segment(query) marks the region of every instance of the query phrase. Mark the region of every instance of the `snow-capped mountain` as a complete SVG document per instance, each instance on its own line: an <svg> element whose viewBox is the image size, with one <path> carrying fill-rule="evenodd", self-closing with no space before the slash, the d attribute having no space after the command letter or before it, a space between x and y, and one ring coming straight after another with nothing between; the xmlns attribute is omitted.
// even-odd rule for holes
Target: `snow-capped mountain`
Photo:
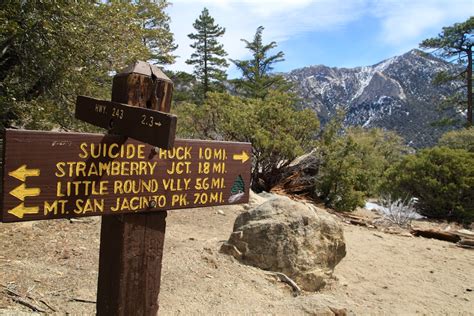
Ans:
<svg viewBox="0 0 474 316"><path fill-rule="evenodd" d="M434 86L432 80L439 71L456 70L455 66L418 50L413 50L405 54L388 59L372 66L352 68L332 68L320 65L296 69L285 75L288 79L294 83L297 92L303 100L304 106L316 111L323 125L335 114L338 107L346 110L345 124L369 127L379 127L395 131L400 135L404 137L407 143L414 147L422 147L434 145L441 134L453 128L449 126L440 127L433 124L443 117L457 115L462 120L461 114L457 113L453 110L441 113L437 108L441 100L452 93L461 83L454 83L449 86Z"/></svg>

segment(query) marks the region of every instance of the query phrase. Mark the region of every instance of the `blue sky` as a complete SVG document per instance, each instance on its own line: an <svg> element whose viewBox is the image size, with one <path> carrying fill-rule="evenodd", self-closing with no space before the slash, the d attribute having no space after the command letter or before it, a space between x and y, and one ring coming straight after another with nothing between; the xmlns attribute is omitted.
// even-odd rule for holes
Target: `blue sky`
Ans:
<svg viewBox="0 0 474 316"><path fill-rule="evenodd" d="M423 39L436 36L440 32L442 27L464 21L474 14L474 0L245 0L171 0L172 4L167 10L171 18L171 29L179 46L176 54L180 56L175 64L167 68L192 72L192 67L184 63L192 52L191 41L186 35L195 31L192 24L206 6L218 24L226 28L226 33L221 40L230 59L246 59L250 57L241 38L251 40L257 27L261 25L265 27L263 34L264 42L276 41L279 49L285 53L285 61L280 63L275 67L275 71L288 71L306 66L320 64L338 67L351 67L371 65L388 58L402 54L418 46ZM230 77L240 76L238 72L231 64L228 71Z"/></svg>

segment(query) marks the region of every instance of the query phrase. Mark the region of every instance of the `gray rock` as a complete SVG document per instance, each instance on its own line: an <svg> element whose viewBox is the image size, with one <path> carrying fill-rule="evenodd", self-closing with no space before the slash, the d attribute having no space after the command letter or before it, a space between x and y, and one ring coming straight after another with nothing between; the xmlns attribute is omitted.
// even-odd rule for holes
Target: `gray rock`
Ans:
<svg viewBox="0 0 474 316"><path fill-rule="evenodd" d="M234 258L239 259L241 256L242 255L240 251L233 245L228 243L225 243L221 246L220 251L220 252L233 256Z"/></svg>
<svg viewBox="0 0 474 316"><path fill-rule="evenodd" d="M291 278L303 289L309 291L317 291L325 285L325 280L331 276L334 268L346 254L345 245L342 228L339 224L331 215L317 209L312 205L293 201L286 197L277 196L255 208L239 215L234 224L234 231L225 245L226 253L237 253L236 258L244 263L266 270L284 273ZM228 251L232 244L238 251Z"/></svg>

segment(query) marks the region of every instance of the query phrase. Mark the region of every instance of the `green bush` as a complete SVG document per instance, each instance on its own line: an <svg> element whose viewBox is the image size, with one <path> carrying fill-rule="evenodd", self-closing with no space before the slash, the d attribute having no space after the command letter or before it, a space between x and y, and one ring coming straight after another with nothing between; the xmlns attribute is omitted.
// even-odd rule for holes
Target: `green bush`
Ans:
<svg viewBox="0 0 474 316"><path fill-rule="evenodd" d="M340 211L351 211L359 206L363 206L365 202L365 193L357 189L358 179L361 172L362 160L357 156L358 146L351 137L341 137L331 142L329 146L322 148L323 154L323 162L320 168L316 183L316 194L323 199L326 205Z"/></svg>
<svg viewBox="0 0 474 316"><path fill-rule="evenodd" d="M269 190L279 178L280 170L287 165L295 158L314 147L314 142L319 126L319 122L312 110L299 110L295 108L296 100L291 95L270 90L265 100L245 98L234 96L227 93L208 93L203 104L181 103L176 106L175 112L178 116L178 136L185 137L248 142L252 143L253 150L252 165L252 188L257 191Z"/></svg>
<svg viewBox="0 0 474 316"><path fill-rule="evenodd" d="M438 145L448 147L454 149L464 149L470 152L474 152L474 128L469 128L453 131L448 132L442 135L438 142Z"/></svg>
<svg viewBox="0 0 474 316"><path fill-rule="evenodd" d="M389 132L379 129L349 128L345 130L341 129L343 116L341 112L336 118L326 125L324 131L321 136L318 154L323 158L316 181L316 195L324 201L326 205L340 211L353 211L356 207L365 205L365 197L374 196L379 192L380 186L383 182L385 170L391 165L399 161L406 150L401 138L393 132Z"/></svg>
<svg viewBox="0 0 474 316"><path fill-rule="evenodd" d="M417 199L415 206L419 213L430 218L454 220L470 222L474 220L474 153L461 149L453 149L445 147L435 147L429 149L425 149L414 155L407 156L402 162L391 168L388 172L386 188L399 196L411 196Z"/></svg>

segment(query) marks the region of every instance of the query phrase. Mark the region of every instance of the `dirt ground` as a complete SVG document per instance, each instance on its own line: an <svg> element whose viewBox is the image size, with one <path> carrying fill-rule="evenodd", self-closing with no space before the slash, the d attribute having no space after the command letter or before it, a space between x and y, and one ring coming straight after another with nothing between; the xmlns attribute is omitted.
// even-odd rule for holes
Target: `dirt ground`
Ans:
<svg viewBox="0 0 474 316"><path fill-rule="evenodd" d="M244 265L217 250L229 236L236 216L249 206L232 206L168 212L167 226L160 298L160 315L214 314L227 315L257 314L294 315L332 315L339 310L358 315L374 314L399 315L415 314L434 315L474 315L474 250L460 248L447 242L410 236L406 234L398 235L343 223L348 254L336 268L333 279L323 291L315 293L305 292L294 298L289 286L276 280L272 273ZM26 302L48 314L94 314L99 246L100 218L83 218L76 221L62 220L29 222L13 224L0 224L0 315L32 314L33 310L18 301Z"/></svg>

